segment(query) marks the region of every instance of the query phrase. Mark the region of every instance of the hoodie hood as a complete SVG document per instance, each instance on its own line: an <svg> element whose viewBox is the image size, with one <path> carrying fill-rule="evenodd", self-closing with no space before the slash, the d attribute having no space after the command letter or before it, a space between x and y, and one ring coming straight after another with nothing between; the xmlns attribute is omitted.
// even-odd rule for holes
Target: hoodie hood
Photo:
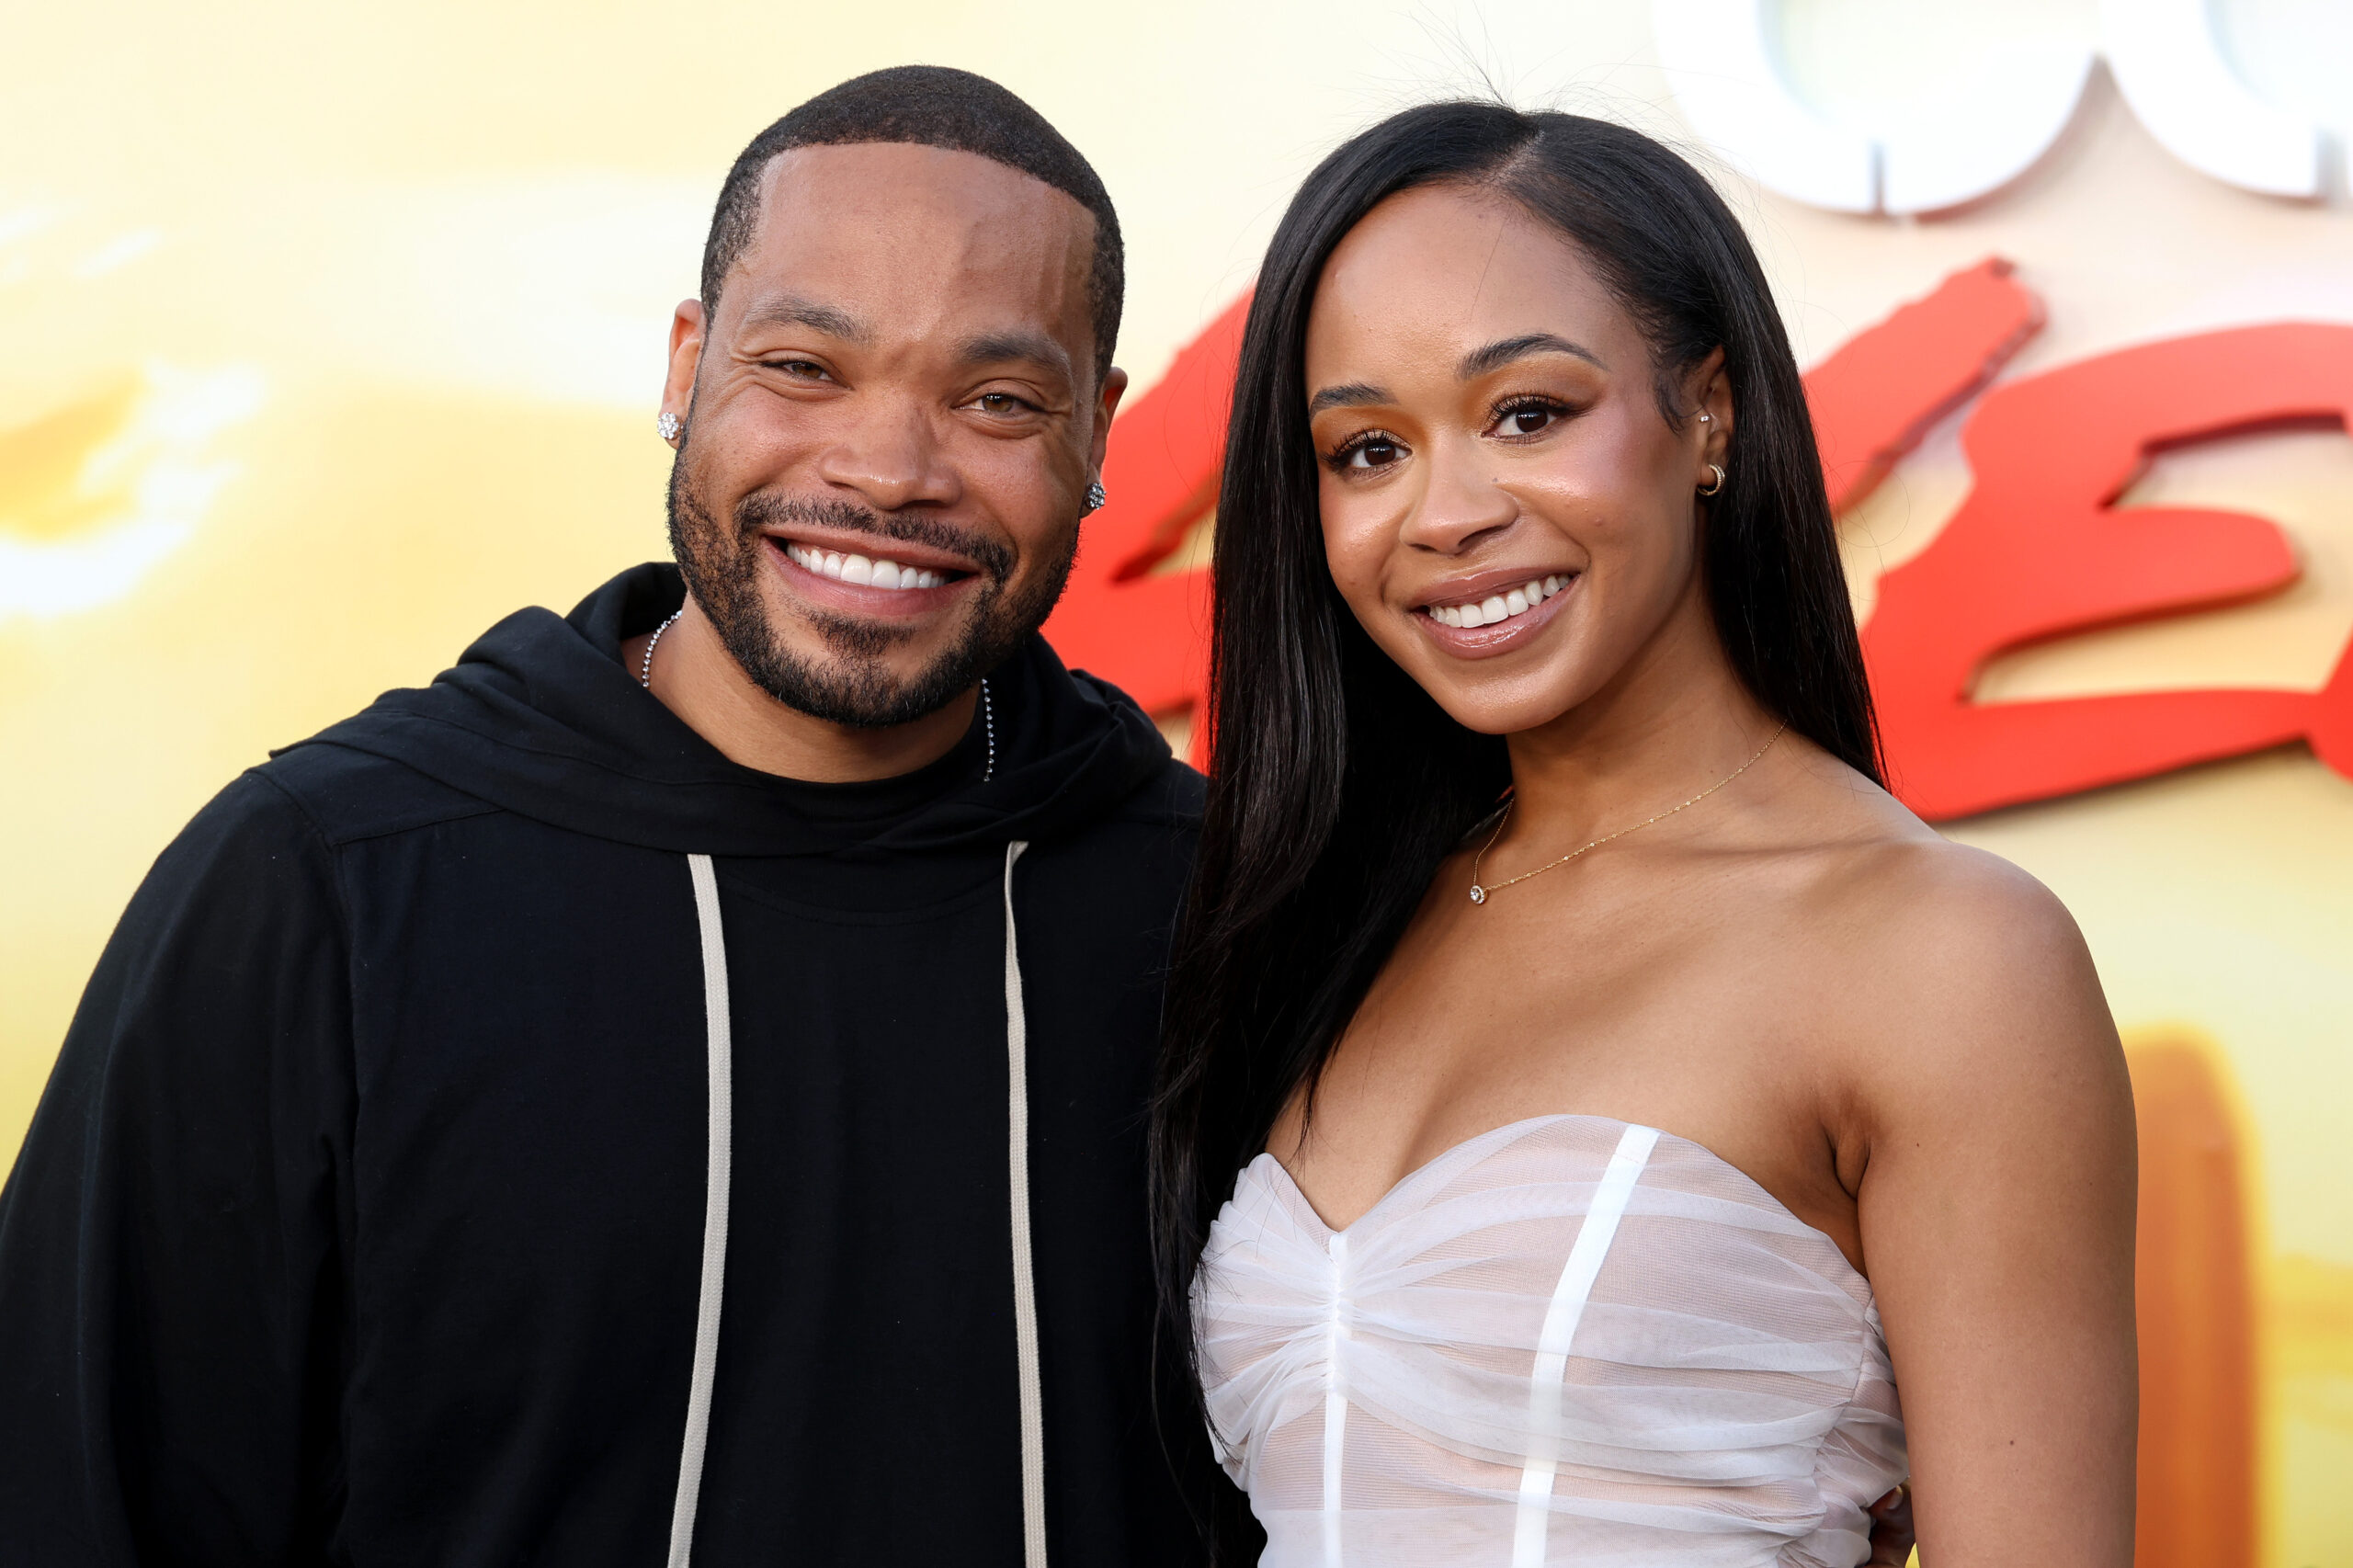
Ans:
<svg viewBox="0 0 2353 1568"><path fill-rule="evenodd" d="M852 851L902 853L973 847L1016 840L1048 841L1098 820L1168 765L1171 752L1153 722L1116 687L1066 668L1036 633L987 677L996 729L994 776L950 786L915 812L879 824L822 819L796 806L796 793L811 788L733 763L638 684L620 661L621 642L657 624L685 601L676 567L648 563L616 576L562 619L544 608L522 610L494 624L427 687L389 691L365 710L300 744L335 746L392 760L487 803L572 832L673 853L788 857Z"/></svg>

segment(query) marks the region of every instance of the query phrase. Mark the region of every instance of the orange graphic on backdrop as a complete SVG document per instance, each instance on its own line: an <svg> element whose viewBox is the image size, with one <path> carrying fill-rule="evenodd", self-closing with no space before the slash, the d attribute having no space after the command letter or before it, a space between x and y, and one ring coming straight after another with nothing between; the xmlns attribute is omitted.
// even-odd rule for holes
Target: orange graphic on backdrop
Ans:
<svg viewBox="0 0 2353 1568"><path fill-rule="evenodd" d="M2141 1375L2135 1568L2253 1568L2257 1553L2254 1272L2239 1141L2211 1053L2187 1040L2165 1040L2137 1046L2128 1052L2139 1131L2139 1196L2135 1278Z"/></svg>

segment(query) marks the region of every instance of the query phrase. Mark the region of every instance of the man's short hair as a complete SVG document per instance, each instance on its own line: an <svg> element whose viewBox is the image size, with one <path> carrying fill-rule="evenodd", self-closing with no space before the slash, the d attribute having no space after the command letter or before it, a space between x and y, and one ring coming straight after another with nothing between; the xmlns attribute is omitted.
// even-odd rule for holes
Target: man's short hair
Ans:
<svg viewBox="0 0 2353 1568"><path fill-rule="evenodd" d="M760 217L762 175L775 156L797 147L866 143L906 143L976 153L1034 177L1071 196L1093 215L1096 226L1089 290L1098 383L1109 369L1124 301L1124 249L1115 209L1098 176L1075 148L1028 103L990 79L955 68L911 65L881 70L844 82L799 106L758 134L736 159L722 188L708 236L701 270L700 294L706 312L714 319L724 277L752 241Z"/></svg>

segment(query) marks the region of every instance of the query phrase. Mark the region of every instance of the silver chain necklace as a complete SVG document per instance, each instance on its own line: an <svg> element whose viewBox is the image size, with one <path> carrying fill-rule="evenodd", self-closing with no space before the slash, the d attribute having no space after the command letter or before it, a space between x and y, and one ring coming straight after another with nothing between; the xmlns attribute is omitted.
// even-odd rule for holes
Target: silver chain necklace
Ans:
<svg viewBox="0 0 2353 1568"><path fill-rule="evenodd" d="M980 683L981 705L986 747L983 783L993 778L996 754L996 743L995 737L993 699L984 677ZM650 675L655 649L664 635L683 615L683 607L659 624L649 639L642 653L639 676L642 687L650 691Z"/></svg>
<svg viewBox="0 0 2353 1568"><path fill-rule="evenodd" d="M683 615L683 605L679 611L675 612L657 626L644 648L639 676L641 686L650 690L650 675L655 649L664 635Z"/></svg>
<svg viewBox="0 0 2353 1568"><path fill-rule="evenodd" d="M981 681L981 700L986 743L986 757L983 775L983 783L993 778L996 751L994 729L993 702L985 678Z"/></svg>

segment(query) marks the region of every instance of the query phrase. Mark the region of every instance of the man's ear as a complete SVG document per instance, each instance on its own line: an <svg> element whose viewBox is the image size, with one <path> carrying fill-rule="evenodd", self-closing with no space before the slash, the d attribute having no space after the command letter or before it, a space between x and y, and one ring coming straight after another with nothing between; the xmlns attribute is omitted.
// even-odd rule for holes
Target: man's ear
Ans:
<svg viewBox="0 0 2353 1568"><path fill-rule="evenodd" d="M681 301L675 310L670 333L668 366L660 411L684 423L691 408L697 374L705 339L706 312L699 298ZM674 447L683 437L672 437Z"/></svg>
<svg viewBox="0 0 2353 1568"><path fill-rule="evenodd" d="M1108 435L1118 407L1130 382L1125 370L1114 367L1108 371L1103 380L1097 403L1088 454L1089 472L1099 476L1106 458Z"/></svg>

